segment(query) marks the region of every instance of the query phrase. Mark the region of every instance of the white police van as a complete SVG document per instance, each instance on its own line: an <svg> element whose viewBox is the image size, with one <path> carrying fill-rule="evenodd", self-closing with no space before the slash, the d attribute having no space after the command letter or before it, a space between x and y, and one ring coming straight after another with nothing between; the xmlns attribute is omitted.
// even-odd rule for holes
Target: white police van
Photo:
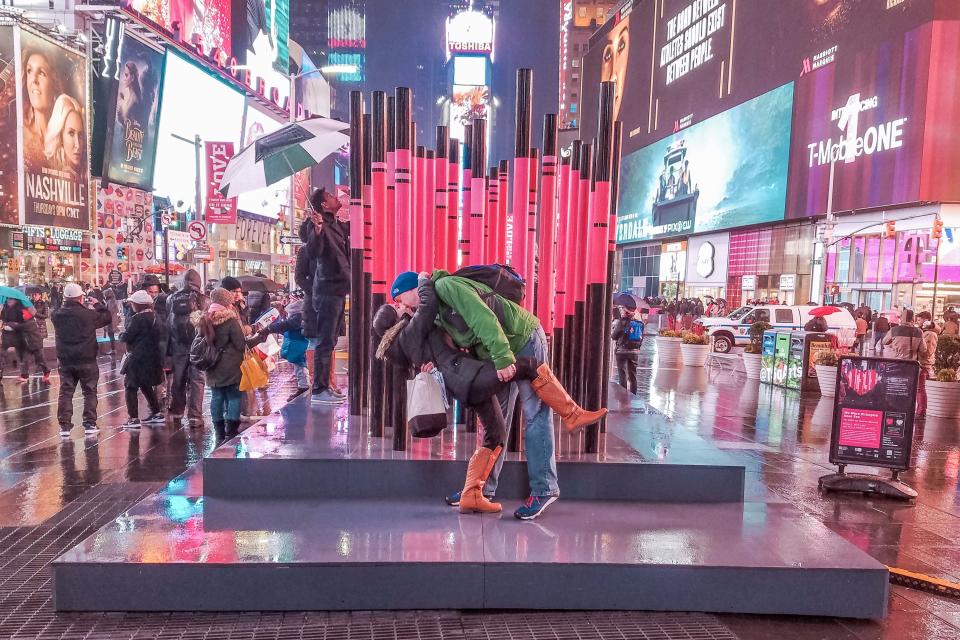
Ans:
<svg viewBox="0 0 960 640"><path fill-rule="evenodd" d="M750 341L750 327L756 322L762 321L771 324L774 329L787 329L800 330L812 317L809 312L816 307L811 305L796 306L774 305L749 305L738 308L725 317L702 317L697 320L712 339L715 352L728 353L736 346L746 346ZM855 340L856 330L856 323L853 317L846 309L825 316L829 332L836 334L840 345L846 347L852 346Z"/></svg>

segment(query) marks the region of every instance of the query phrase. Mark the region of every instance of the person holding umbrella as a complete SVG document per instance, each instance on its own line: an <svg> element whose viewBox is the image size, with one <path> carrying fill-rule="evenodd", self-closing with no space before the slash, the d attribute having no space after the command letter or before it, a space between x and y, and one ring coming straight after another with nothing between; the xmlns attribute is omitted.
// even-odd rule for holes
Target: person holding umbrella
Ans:
<svg viewBox="0 0 960 640"><path fill-rule="evenodd" d="M3 342L5 350L10 345L15 348L20 367L19 383L25 383L29 381L29 358L33 358L42 372L44 383L49 382L50 370L43 357L42 342L39 326L35 317L36 310L31 300L22 292L12 289L14 293L6 296L3 309L0 313L0 319L3 323L4 338ZM10 339L6 339L9 333Z"/></svg>
<svg viewBox="0 0 960 640"><path fill-rule="evenodd" d="M314 377L311 402L328 405L343 404L347 398L335 390L332 384L331 367L334 352L345 307L346 296L350 289L349 238L349 219L342 211L342 204L334 194L321 188L313 192L309 201L314 212L303 222L299 235L305 244L299 252L305 252L304 259L309 261L307 269L312 275L311 295L304 301L311 304L315 313L315 328L305 323L308 330L314 329L315 335L305 334L309 337L315 337L317 341L314 353Z"/></svg>
<svg viewBox="0 0 960 640"><path fill-rule="evenodd" d="M614 320L611 336L615 343L615 353L619 385L633 394L637 394L637 372L639 360L639 351L643 341L644 324L637 316L637 302L630 294L621 294L615 298L619 317Z"/></svg>

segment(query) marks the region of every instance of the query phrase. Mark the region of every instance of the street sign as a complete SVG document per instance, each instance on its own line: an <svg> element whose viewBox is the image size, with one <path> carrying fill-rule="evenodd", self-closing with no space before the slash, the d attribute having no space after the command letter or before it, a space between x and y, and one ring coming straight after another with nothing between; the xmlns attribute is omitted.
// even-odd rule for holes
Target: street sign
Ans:
<svg viewBox="0 0 960 640"><path fill-rule="evenodd" d="M114 269L109 272L107 278L108 284L113 285L118 285L122 284L123 280L123 274L118 270Z"/></svg>
<svg viewBox="0 0 960 640"><path fill-rule="evenodd" d="M169 227L172 221L172 217L169 212L165 212L161 214L161 222L164 227Z"/></svg>
<svg viewBox="0 0 960 640"><path fill-rule="evenodd" d="M281 235L279 239L281 244L285 244L296 245L303 244L302 240L296 235Z"/></svg>
<svg viewBox="0 0 960 640"><path fill-rule="evenodd" d="M188 227L188 232L192 241L198 242L202 241L206 238L207 232L206 225L201 221L195 220L190 223Z"/></svg>

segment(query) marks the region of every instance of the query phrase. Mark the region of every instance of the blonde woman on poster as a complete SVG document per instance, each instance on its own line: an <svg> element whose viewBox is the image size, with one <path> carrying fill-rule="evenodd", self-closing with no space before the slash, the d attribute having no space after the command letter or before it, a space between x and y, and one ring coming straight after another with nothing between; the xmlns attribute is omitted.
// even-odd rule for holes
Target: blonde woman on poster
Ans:
<svg viewBox="0 0 960 640"><path fill-rule="evenodd" d="M48 166L67 172L73 180L82 178L82 168L85 134L83 113L80 104L72 97L62 93L56 100L46 133L44 151Z"/></svg>

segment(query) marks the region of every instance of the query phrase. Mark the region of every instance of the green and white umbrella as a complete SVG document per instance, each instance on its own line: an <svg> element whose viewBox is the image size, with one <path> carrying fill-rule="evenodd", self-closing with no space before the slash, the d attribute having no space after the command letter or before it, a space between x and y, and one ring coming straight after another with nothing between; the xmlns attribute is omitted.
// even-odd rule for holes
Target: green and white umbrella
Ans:
<svg viewBox="0 0 960 640"><path fill-rule="evenodd" d="M318 117L307 120L287 124L276 131L261 137L246 147L229 161L219 185L219 191L229 198L268 186L297 172L317 164L349 142L349 137L344 131L350 128L348 124L334 119Z"/></svg>

